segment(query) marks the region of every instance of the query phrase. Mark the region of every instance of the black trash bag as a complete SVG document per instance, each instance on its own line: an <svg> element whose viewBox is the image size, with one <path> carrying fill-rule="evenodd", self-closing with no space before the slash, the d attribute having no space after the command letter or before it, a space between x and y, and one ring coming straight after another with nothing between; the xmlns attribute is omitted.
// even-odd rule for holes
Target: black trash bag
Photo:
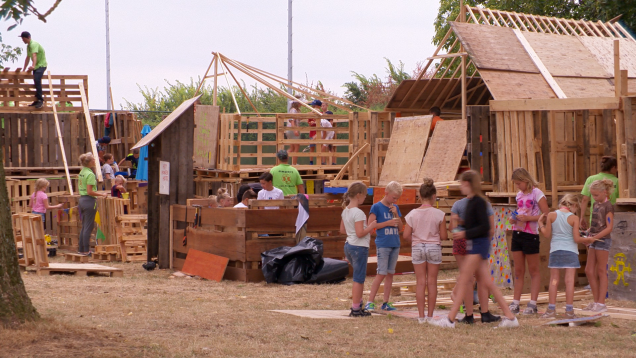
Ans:
<svg viewBox="0 0 636 358"><path fill-rule="evenodd" d="M328 258L324 258L323 264L321 268L315 272L309 280L304 283L339 283L344 281L349 272L349 265L347 261L339 260Z"/></svg>
<svg viewBox="0 0 636 358"><path fill-rule="evenodd" d="M310 237L306 237L293 247L281 247L261 253L262 263L262 270L267 283L277 283L288 284L301 283L309 280L317 269L321 267L323 262L322 256L323 252L323 244L321 240L315 239Z"/></svg>

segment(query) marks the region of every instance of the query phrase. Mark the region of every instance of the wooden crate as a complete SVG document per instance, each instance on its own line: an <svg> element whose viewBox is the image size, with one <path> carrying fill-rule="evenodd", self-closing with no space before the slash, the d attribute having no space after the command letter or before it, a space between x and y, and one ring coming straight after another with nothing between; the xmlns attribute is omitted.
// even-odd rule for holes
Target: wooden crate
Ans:
<svg viewBox="0 0 636 358"><path fill-rule="evenodd" d="M121 257L123 262L140 261L147 261L147 215L121 215L117 216L117 220L118 226L116 227L117 239L119 243Z"/></svg>
<svg viewBox="0 0 636 358"><path fill-rule="evenodd" d="M41 215L25 213L19 213L12 216L14 235L17 249L22 248L23 258L19 260L20 265L24 267L29 266L34 266L37 268L49 266L48 260L48 256L42 219Z"/></svg>

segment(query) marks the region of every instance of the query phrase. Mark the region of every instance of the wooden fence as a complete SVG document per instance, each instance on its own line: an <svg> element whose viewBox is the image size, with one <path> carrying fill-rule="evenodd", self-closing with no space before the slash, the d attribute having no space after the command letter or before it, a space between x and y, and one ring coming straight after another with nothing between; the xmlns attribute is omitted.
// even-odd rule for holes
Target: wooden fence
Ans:
<svg viewBox="0 0 636 358"><path fill-rule="evenodd" d="M44 103L44 108L38 109L29 106L35 99L36 92L33 82L33 76L31 72L20 71L22 72L10 71L8 68L0 73L0 102L1 112L10 112L14 113L25 112L52 112L48 75L45 74L42 80ZM63 112L81 112L83 109L81 102L81 97L79 83L81 82L88 94L88 76L82 75L51 75L51 84L53 88L55 102L58 104L58 111Z"/></svg>

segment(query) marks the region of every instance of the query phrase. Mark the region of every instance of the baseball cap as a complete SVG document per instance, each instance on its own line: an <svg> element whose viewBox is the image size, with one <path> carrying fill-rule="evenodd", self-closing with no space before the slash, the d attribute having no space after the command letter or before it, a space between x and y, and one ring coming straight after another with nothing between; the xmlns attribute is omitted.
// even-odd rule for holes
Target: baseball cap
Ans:
<svg viewBox="0 0 636 358"><path fill-rule="evenodd" d="M311 106L322 106L322 102L319 100L315 99L310 103L308 104Z"/></svg>
<svg viewBox="0 0 636 358"><path fill-rule="evenodd" d="M23 31L19 37L24 38L31 38L31 34L28 32L27 31Z"/></svg>
<svg viewBox="0 0 636 358"><path fill-rule="evenodd" d="M285 150L279 150L276 155L279 160L287 160L288 158L288 152Z"/></svg>
<svg viewBox="0 0 636 358"><path fill-rule="evenodd" d="M111 138L107 136L103 136L105 137L98 139L98 143L103 144L107 144L111 142Z"/></svg>

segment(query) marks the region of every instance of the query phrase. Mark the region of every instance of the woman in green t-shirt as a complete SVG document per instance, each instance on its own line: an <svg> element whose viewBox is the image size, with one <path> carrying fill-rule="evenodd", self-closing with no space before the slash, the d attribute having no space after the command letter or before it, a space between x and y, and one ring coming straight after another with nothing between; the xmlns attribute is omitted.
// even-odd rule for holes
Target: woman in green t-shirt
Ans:
<svg viewBox="0 0 636 358"><path fill-rule="evenodd" d="M109 194L97 192L97 183L94 171L90 168L95 168L96 162L92 153L84 153L79 158L82 168L79 174L78 183L78 190L80 195L79 204L79 208L82 222L82 226L79 237L79 241L78 254L90 255L90 237L93 230L96 212L96 197L100 196L105 197Z"/></svg>
<svg viewBox="0 0 636 358"><path fill-rule="evenodd" d="M585 217L590 200L593 208L594 201L591 197L590 186L596 180L610 179L614 184L614 189L609 197L612 204L615 205L619 195L619 191L617 173L618 173L617 166L617 158L610 156L603 156L600 163L601 169L600 173L588 177L581 193L582 195L580 225L581 229L587 229L591 221L591 215L586 221Z"/></svg>

